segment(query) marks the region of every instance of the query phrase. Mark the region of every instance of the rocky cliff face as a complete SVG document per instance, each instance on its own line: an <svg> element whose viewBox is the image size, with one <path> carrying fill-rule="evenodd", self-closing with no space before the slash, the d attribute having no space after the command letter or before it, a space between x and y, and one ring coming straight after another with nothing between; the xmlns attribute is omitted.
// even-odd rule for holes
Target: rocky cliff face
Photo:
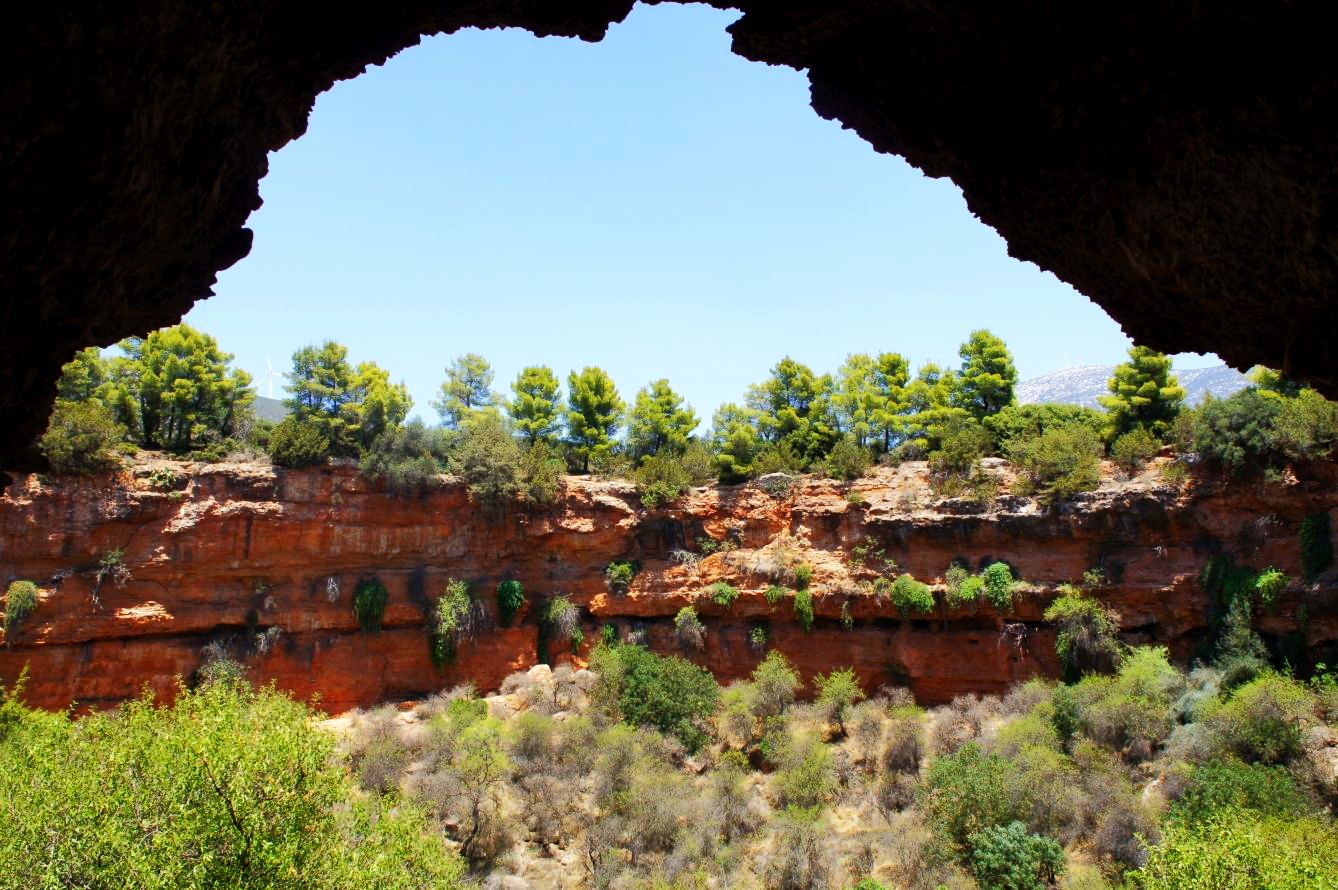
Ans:
<svg viewBox="0 0 1338 890"><path fill-rule="evenodd" d="M115 479L45 481L34 475L15 481L0 498L0 583L27 577L42 587L38 607L0 651L0 681L10 683L28 665L27 700L47 708L105 706L136 695L145 685L164 695L197 670L210 643L249 663L252 676L338 711L423 694L469 680L485 691L541 657L580 658L605 625L643 637L658 651L677 651L672 618L683 605L694 605L706 625L705 648L688 654L724 679L746 676L760 660L749 635L757 627L807 675L852 664L866 685L905 684L927 703L969 692L996 692L1034 674L1056 674L1052 632L1040 619L1057 586L1101 565L1111 582L1098 594L1120 612L1128 641L1161 643L1186 660L1206 632L1209 602L1195 579L1212 552L1229 552L1241 562L1299 574L1298 528L1303 517L1338 505L1338 474L1327 466L1287 484L1227 487L1203 482L1182 490L1159 483L1154 469L1135 480L1115 481L1057 511L1025 498L1004 496L990 508L933 497L922 463L882 470L852 485L813 479L696 489L671 506L646 511L628 484L568 479L557 507L486 521L450 479L428 492L406 495L382 491L348 467L287 471L248 465L143 465ZM984 605L934 614L905 616L873 591L876 578L904 572L935 585L956 557L976 567L999 558L1012 564L1027 584L1005 615ZM530 601L511 628L487 628L461 647L456 663L434 668L424 620L450 578L467 579L495 617L495 586L504 578L521 580ZM1313 656L1338 646L1338 578L1305 585L1293 580L1276 611L1259 621L1267 638L1298 634ZM565 593L580 607L585 643L574 653L567 640L546 639L538 616L547 597ZM807 633L796 623L789 598L773 604L763 595L771 584L792 584L794 566L810 563L816 622ZM363 634L351 608L356 584L374 576L390 591L380 633ZM608 590L603 570L618 558L637 561L640 570L625 593ZM713 603L706 589L722 579L742 594L728 608ZM97 577L101 559L118 550L130 578ZM719 543L719 552L701 554L707 538Z"/></svg>

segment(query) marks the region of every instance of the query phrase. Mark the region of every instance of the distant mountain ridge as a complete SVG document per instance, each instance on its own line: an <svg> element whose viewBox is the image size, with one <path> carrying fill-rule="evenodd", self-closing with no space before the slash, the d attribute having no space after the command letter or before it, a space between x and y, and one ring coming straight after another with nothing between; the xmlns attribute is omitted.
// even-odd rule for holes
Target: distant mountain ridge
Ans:
<svg viewBox="0 0 1338 890"><path fill-rule="evenodd" d="M1101 408L1097 397L1108 394L1108 382L1114 371L1114 365L1084 365L1053 371L1020 383L1015 387L1019 403L1062 403ZM1215 367L1173 370L1173 374L1186 392L1186 403L1197 406L1209 392L1216 398L1226 397L1248 385L1249 381L1245 375L1223 364Z"/></svg>
<svg viewBox="0 0 1338 890"><path fill-rule="evenodd" d="M257 395L252 406L257 418L278 422L288 415L288 409L281 400Z"/></svg>

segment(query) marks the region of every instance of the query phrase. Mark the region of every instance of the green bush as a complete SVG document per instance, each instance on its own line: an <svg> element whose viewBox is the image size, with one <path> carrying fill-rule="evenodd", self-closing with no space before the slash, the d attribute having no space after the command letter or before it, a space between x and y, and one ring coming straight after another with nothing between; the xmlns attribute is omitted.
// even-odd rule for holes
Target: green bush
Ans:
<svg viewBox="0 0 1338 890"><path fill-rule="evenodd" d="M419 420L415 419L407 425L381 434L360 454L359 467L368 477L379 482L391 491L401 493L421 491L431 486L443 470L447 450L446 431L429 429Z"/></svg>
<svg viewBox="0 0 1338 890"><path fill-rule="evenodd" d="M987 566L983 571L981 576L983 592L988 602L996 609L1002 612L1010 611L1013 605L1015 589L1014 579L1010 567L1004 562L994 562Z"/></svg>
<svg viewBox="0 0 1338 890"><path fill-rule="evenodd" d="M360 581L355 590L353 601L353 610L363 632L370 634L379 632L388 598L387 590L379 580L373 578Z"/></svg>
<svg viewBox="0 0 1338 890"><path fill-rule="evenodd" d="M814 677L814 683L817 689L816 702L826 708L839 725L841 733L845 734L845 717L850 707L865 698L865 694L852 668L834 669L826 675L819 674Z"/></svg>
<svg viewBox="0 0 1338 890"><path fill-rule="evenodd" d="M1005 825L992 825L972 834L967 841L970 851L970 867L980 887L989 890L1043 890L1054 885L1054 881L1064 870L1065 860L1063 850L1057 842L1041 835L1027 833L1024 823L1013 821Z"/></svg>
<svg viewBox="0 0 1338 890"><path fill-rule="evenodd" d="M789 807L812 808L819 807L831 797L836 789L836 777L830 749L817 738L807 737L800 740L789 742L780 754L781 768L775 773L774 782L782 806Z"/></svg>
<svg viewBox="0 0 1338 890"><path fill-rule="evenodd" d="M569 641L573 649L579 647L583 641L584 635L580 627L580 609L566 596L558 596L549 600L544 612L544 623L551 632Z"/></svg>
<svg viewBox="0 0 1338 890"><path fill-rule="evenodd" d="M1125 655L1115 676L1089 675L1072 688L1072 703L1077 713L1077 723L1088 738L1134 761L1147 759L1172 730L1169 694L1179 675L1170 664L1164 647L1132 647ZM1057 726L1065 736L1064 728Z"/></svg>
<svg viewBox="0 0 1338 890"><path fill-rule="evenodd" d="M1027 486L1047 501L1062 500L1078 493L1095 489L1100 481L1100 459L1104 449L1099 435L1084 424L1075 425L1049 430L1034 439L1012 441L1008 453L1009 459L1024 472Z"/></svg>
<svg viewBox="0 0 1338 890"><path fill-rule="evenodd" d="M1282 399L1264 395L1249 387L1223 399L1206 399L1194 413L1193 428L1193 448L1211 465L1239 476L1256 474L1285 461L1276 432L1277 418L1281 411Z"/></svg>
<svg viewBox="0 0 1338 890"><path fill-rule="evenodd" d="M891 601L901 615L928 614L933 612L935 604L933 593L928 585L918 581L907 572L896 578L891 589Z"/></svg>
<svg viewBox="0 0 1338 890"><path fill-rule="evenodd" d="M1303 575L1307 581L1311 581L1333 564L1334 558L1330 518L1328 511L1320 511L1309 515L1301 522L1300 539Z"/></svg>
<svg viewBox="0 0 1338 890"><path fill-rule="evenodd" d="M709 479L709 475L705 478L694 478L694 467L686 464L684 458L668 449L645 458L633 474L644 506L650 509L674 501L694 485L701 484Z"/></svg>
<svg viewBox="0 0 1338 890"><path fill-rule="evenodd" d="M770 585L764 593L764 596L768 603L774 606L789 595L789 591L785 587L777 585Z"/></svg>
<svg viewBox="0 0 1338 890"><path fill-rule="evenodd" d="M1227 700L1205 713L1205 721L1217 731L1232 751L1244 760L1269 764L1287 761L1300 752L1303 728L1313 717L1316 703L1312 692L1300 683L1280 674L1266 672L1257 678L1235 689Z"/></svg>
<svg viewBox="0 0 1338 890"><path fill-rule="evenodd" d="M524 486L521 448L499 413L491 410L481 410L470 413L461 423L458 440L449 461L451 471L466 483L471 498L489 519L497 519L513 507Z"/></svg>
<svg viewBox="0 0 1338 890"><path fill-rule="evenodd" d="M1234 758L1212 759L1193 768L1188 786L1172 807L1172 816L1192 823L1210 821L1216 813L1228 809L1248 809L1262 815L1293 818L1306 815L1312 808L1285 767L1244 763Z"/></svg>
<svg viewBox="0 0 1338 890"><path fill-rule="evenodd" d="M1302 389L1295 396L1282 398L1282 406L1276 420L1275 431L1277 446L1289 459L1318 461L1330 459L1338 442L1338 403L1326 399L1314 390Z"/></svg>
<svg viewBox="0 0 1338 890"><path fill-rule="evenodd" d="M970 836L986 828L1011 822L1023 816L1010 797L1008 787L1009 764L996 754L983 755L978 744L969 741L955 753L940 757L933 761L926 773L920 791L922 808L931 823L962 851L968 850Z"/></svg>
<svg viewBox="0 0 1338 890"><path fill-rule="evenodd" d="M619 595L626 593L637 572L637 565L630 561L613 561L606 567L605 574L606 585L611 592Z"/></svg>
<svg viewBox="0 0 1338 890"><path fill-rule="evenodd" d="M793 603L793 611L796 621L805 632L811 631L814 621L814 610L811 591L804 589L795 591Z"/></svg>
<svg viewBox="0 0 1338 890"><path fill-rule="evenodd" d="M464 865L422 811L393 794L384 798L362 796L336 756L336 736L318 726L316 714L270 687L256 692L243 683L221 682L177 691L173 706L160 706L147 696L112 713L95 711L76 720L5 704L13 717L10 731L0 742L0 799L5 801L5 830L0 833L0 887L131 887L155 890L189 887L407 887L405 873L413 874L414 886L463 887Z"/></svg>
<svg viewBox="0 0 1338 890"><path fill-rule="evenodd" d="M26 580L15 580L8 586L6 594L4 624L6 645L9 645L27 617L35 610L38 600L38 588L33 582Z"/></svg>
<svg viewBox="0 0 1338 890"><path fill-rule="evenodd" d="M610 703L619 719L633 726L648 725L675 736L691 751L696 751L708 739L704 729L705 722L715 708L719 697L719 688L711 674L703 668L676 656L660 656L633 644L617 644L610 646L598 646L591 657L591 668L600 678L597 699Z"/></svg>
<svg viewBox="0 0 1338 890"><path fill-rule="evenodd" d="M1128 876L1132 886L1144 890L1184 890L1188 888L1228 888L1246 890L1306 890L1323 887L1338 887L1338 834L1330 825L1315 819L1262 816L1246 810L1222 809L1205 822L1193 823L1171 821L1163 830L1163 843L1149 848L1147 865Z"/></svg>
<svg viewBox="0 0 1338 890"><path fill-rule="evenodd" d="M974 607L979 601L985 589L985 579L978 575L968 575L960 580L954 592L950 587L946 595L946 600L950 606L959 608L966 607Z"/></svg>
<svg viewBox="0 0 1338 890"><path fill-rule="evenodd" d="M482 618L481 611L475 602L467 582L455 579L450 579L442 596L438 597L431 619L429 638L430 655L435 666L439 668L447 663L455 661L460 643L472 637L481 629Z"/></svg>
<svg viewBox="0 0 1338 890"><path fill-rule="evenodd" d="M929 454L929 468L934 475L940 477L955 476L965 478L977 468L980 459L990 453L992 443L991 436L980 424L970 419L957 418L943 425L940 432L938 448Z"/></svg>
<svg viewBox="0 0 1338 890"><path fill-rule="evenodd" d="M1287 585L1289 580L1287 575L1274 567L1268 567L1259 574L1255 581L1255 588L1258 593L1261 603L1266 607L1272 607Z"/></svg>
<svg viewBox="0 0 1338 890"><path fill-rule="evenodd" d="M499 624L504 627L510 627L516 615L523 606L526 600L522 584L516 580L504 580L497 585L496 592L498 606Z"/></svg>
<svg viewBox="0 0 1338 890"><path fill-rule="evenodd" d="M728 609L740 595L738 589L723 581L717 581L708 588L708 592L712 601L716 604Z"/></svg>
<svg viewBox="0 0 1338 890"><path fill-rule="evenodd" d="M316 423L302 421L295 415L290 415L275 426L269 437L269 454L273 462L279 466L293 468L324 465L332 454L332 446L324 427Z"/></svg>
<svg viewBox="0 0 1338 890"><path fill-rule="evenodd" d="M1137 471L1160 451L1161 444L1151 432L1141 426L1117 437L1111 445L1110 454L1113 461L1123 470L1130 473Z"/></svg>
<svg viewBox="0 0 1338 890"><path fill-rule="evenodd" d="M1053 403L1011 405L993 415L984 417L982 423L992 436L999 451L1006 454L1014 441L1034 440L1046 432L1075 425L1084 425L1099 435L1106 426L1106 414L1090 407Z"/></svg>
<svg viewBox="0 0 1338 890"><path fill-rule="evenodd" d="M865 476L873 463L872 455L868 449L861 447L851 436L846 436L836 443L822 464L826 474L832 478L845 481L852 481Z"/></svg>
<svg viewBox="0 0 1338 890"><path fill-rule="evenodd" d="M38 448L49 462L53 471L60 474L89 474L113 469L121 464L113 448L126 437L127 431L99 401L69 401L58 398L46 429L38 442Z"/></svg>
<svg viewBox="0 0 1338 890"><path fill-rule="evenodd" d="M704 648L705 642L705 629L696 612L692 606L684 606L677 613L674 620L675 634L680 645L687 649L700 650Z"/></svg>
<svg viewBox="0 0 1338 890"><path fill-rule="evenodd" d="M1045 611L1043 619L1057 625L1056 652L1067 681L1074 682L1087 672L1112 672L1119 664L1120 650L1116 635L1119 629L1117 616L1094 598L1084 595L1082 591L1070 585L1065 585L1060 596Z"/></svg>
<svg viewBox="0 0 1338 890"><path fill-rule="evenodd" d="M800 591L807 590L811 583L814 571L813 567L807 563L802 563L794 567L793 571L795 588Z"/></svg>
<svg viewBox="0 0 1338 890"><path fill-rule="evenodd" d="M795 699L797 691L801 688L802 682L798 673L783 653L772 649L751 674L751 691L752 707L757 716L765 719L779 716Z"/></svg>

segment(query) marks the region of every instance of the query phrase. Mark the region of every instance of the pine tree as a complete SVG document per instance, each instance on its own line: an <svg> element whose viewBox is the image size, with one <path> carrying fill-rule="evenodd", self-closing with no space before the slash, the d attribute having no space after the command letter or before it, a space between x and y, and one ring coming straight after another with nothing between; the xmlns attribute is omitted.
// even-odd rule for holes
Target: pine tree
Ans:
<svg viewBox="0 0 1338 890"><path fill-rule="evenodd" d="M830 375L817 375L806 365L786 356L773 368L767 380L748 389L747 405L757 412L759 433L766 442L778 446L787 446L807 464L823 458L839 438L831 403L835 385Z"/></svg>
<svg viewBox="0 0 1338 890"><path fill-rule="evenodd" d="M470 353L458 357L445 369L446 379L440 387L440 397L432 402L433 407L438 411L444 427L457 430L467 415L476 410L494 405L495 397L491 390L494 373L487 360L476 354Z"/></svg>
<svg viewBox="0 0 1338 890"><path fill-rule="evenodd" d="M1003 340L983 329L972 332L968 340L959 349L962 365L957 378L953 404L964 409L978 420L994 414L1015 402L1014 388L1018 377L1011 354Z"/></svg>
<svg viewBox="0 0 1338 890"><path fill-rule="evenodd" d="M542 441L554 445L561 423L559 397L559 382L551 369L546 366L531 366L523 369L511 385L513 398L507 405L507 410L516 430L531 444Z"/></svg>
<svg viewBox="0 0 1338 890"><path fill-rule="evenodd" d="M625 406L608 374L598 367L588 366L579 373L572 371L568 378L568 409L566 416L569 443L575 456L580 459L582 472L588 472L591 457L610 453L616 444L613 438L619 427Z"/></svg>
<svg viewBox="0 0 1338 890"><path fill-rule="evenodd" d="M404 383L392 384L388 372L373 362L364 362L357 366L353 387L353 402L357 407L357 438L359 445L366 449L381 435L397 431L402 425L412 405L412 400Z"/></svg>
<svg viewBox="0 0 1338 890"><path fill-rule="evenodd" d="M639 460L665 451L680 455L685 451L692 433L700 421L690 406L684 404L683 398L670 387L667 379L659 379L638 391L629 416L628 446L634 458Z"/></svg>
<svg viewBox="0 0 1338 890"><path fill-rule="evenodd" d="M1129 360L1116 366L1108 385L1111 395L1099 397L1099 401L1108 412L1108 439L1113 439L1136 428L1144 428L1163 441L1169 433L1185 397L1185 391L1170 372L1171 361L1168 356L1143 346L1133 346L1128 350Z"/></svg>

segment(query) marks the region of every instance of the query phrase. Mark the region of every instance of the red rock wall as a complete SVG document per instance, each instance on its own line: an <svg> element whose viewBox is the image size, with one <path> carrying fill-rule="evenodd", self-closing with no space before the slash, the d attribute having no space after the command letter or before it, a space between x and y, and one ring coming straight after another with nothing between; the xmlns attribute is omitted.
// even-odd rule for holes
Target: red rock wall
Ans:
<svg viewBox="0 0 1338 890"><path fill-rule="evenodd" d="M511 629L493 629L462 645L457 662L437 670L429 659L424 617L450 577L469 580L495 610L494 587L502 579L520 579L534 607L545 596L568 593L581 608L587 648L607 622L624 634L639 626L655 649L676 652L672 621L680 606L694 604L707 626L706 647L692 656L724 679L746 676L759 660L747 637L759 625L806 675L852 664L868 687L901 682L930 703L968 692L997 692L1030 675L1056 673L1052 634L1039 619L1056 586L1101 563L1115 581L1099 594L1120 612L1130 642L1158 642L1187 660L1206 629L1208 602L1194 580L1211 552L1222 547L1243 562L1299 574L1298 526L1305 514L1338 504L1332 467L1289 485L1223 487L1204 483L1184 493L1158 484L1152 472L1133 482L1107 481L1100 490L1057 512L1023 498L1003 497L990 512L971 513L971 505L933 500L921 465L909 464L854 483L864 502L852 505L847 484L802 479L788 494L772 495L755 486L697 489L672 508L645 512L628 484L569 480L560 504L551 511L518 512L492 524L479 518L461 487L448 483L429 493L401 496L380 491L348 466L292 471L237 465L196 466L174 492L152 490L146 464L115 480L18 480L0 497L0 583L27 577L42 586L40 606L0 652L0 680L8 684L28 665L27 700L47 708L110 705L149 687L166 696L199 667L205 645L220 642L251 665L251 675L337 710L421 695L468 680L485 690L538 659L541 631L533 614L523 613ZM1031 586L1009 615L988 608L905 619L869 593L874 567L850 566L851 548L871 538L904 570L935 584L953 559L1009 561ZM1298 607L1306 605L1305 639L1312 652L1327 653L1338 643L1338 585L1325 577L1313 586L1294 581L1276 612L1261 619L1262 631L1274 637L1297 630ZM806 634L794 621L789 600L771 606L762 595L785 562L812 563L817 624ZM376 576L390 595L380 634L362 634L350 605L358 580ZM669 555L705 536L738 542L738 549L705 557L694 567L674 563ZM603 568L619 557L638 560L642 569L625 595L606 591ZM98 559L118 548L133 578L121 588L107 581L93 598ZM711 602L705 588L718 579L731 582L742 594L728 610ZM282 632L268 652L257 651L254 634L272 626ZM1005 622L1025 625L1021 639L1000 633ZM551 656L569 658L565 640L548 643Z"/></svg>

